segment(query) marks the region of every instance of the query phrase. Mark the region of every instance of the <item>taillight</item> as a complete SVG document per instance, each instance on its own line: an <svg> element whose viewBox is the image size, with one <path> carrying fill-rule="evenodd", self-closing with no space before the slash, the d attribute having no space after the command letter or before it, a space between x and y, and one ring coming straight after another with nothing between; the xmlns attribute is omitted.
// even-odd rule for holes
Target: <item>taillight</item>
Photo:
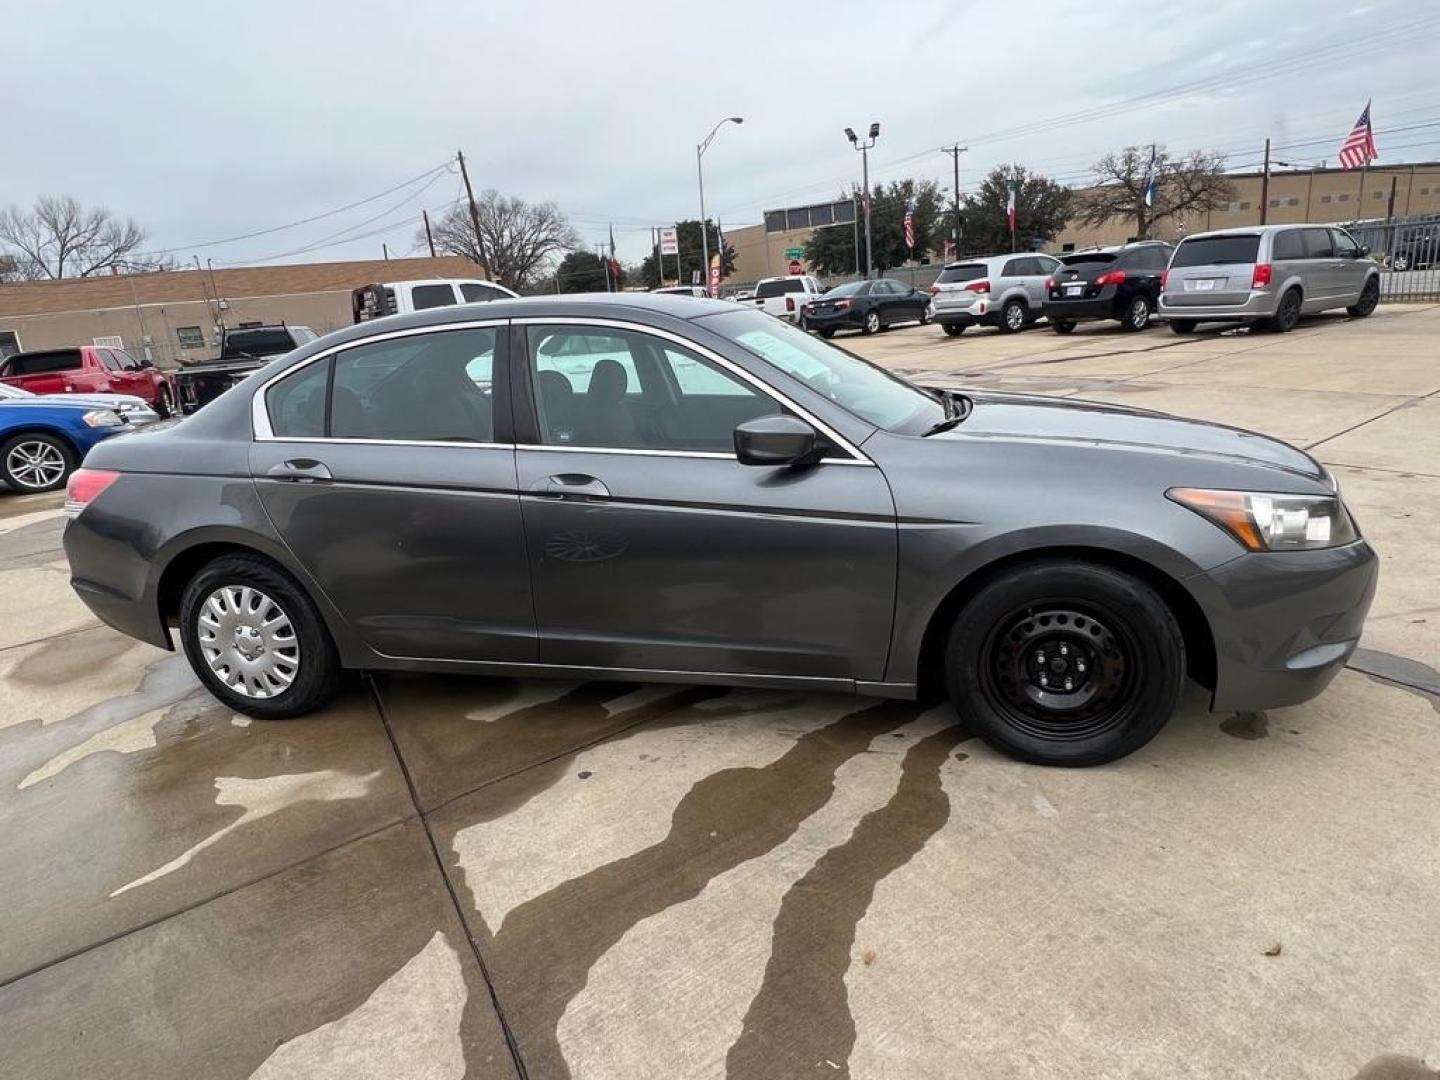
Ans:
<svg viewBox="0 0 1440 1080"><path fill-rule="evenodd" d="M119 478L120 473L115 471L86 469L82 468L72 473L67 483L66 498L64 509L65 515L72 518L78 516L84 508Z"/></svg>
<svg viewBox="0 0 1440 1080"><path fill-rule="evenodd" d="M1168 278L1168 269L1162 271L1160 282L1160 287L1163 292L1167 286Z"/></svg>
<svg viewBox="0 0 1440 1080"><path fill-rule="evenodd" d="M1259 263L1254 266L1252 277L1251 289L1257 289L1269 286L1272 280L1272 265L1268 263Z"/></svg>
<svg viewBox="0 0 1440 1080"><path fill-rule="evenodd" d="M795 303L794 298L790 296L786 296L786 312L793 312L795 309Z"/></svg>
<svg viewBox="0 0 1440 1080"><path fill-rule="evenodd" d="M852 301L848 299L839 299L834 302L835 310L840 311L847 310L852 307Z"/></svg>
<svg viewBox="0 0 1440 1080"><path fill-rule="evenodd" d="M1048 291L1053 291L1056 287L1056 282L1054 276L1046 276L1044 283L1044 288Z"/></svg>
<svg viewBox="0 0 1440 1080"><path fill-rule="evenodd" d="M931 295L938 295L941 291L940 287L936 284L932 284L928 290Z"/></svg>
<svg viewBox="0 0 1440 1080"><path fill-rule="evenodd" d="M964 286L965 290L980 293L988 293L990 290L990 284L987 279L980 279L980 280L969 282Z"/></svg>
<svg viewBox="0 0 1440 1080"><path fill-rule="evenodd" d="M1102 274L1096 278L1094 283L1096 287L1103 287L1107 285L1116 285L1124 283L1126 279L1126 272L1123 270L1113 270Z"/></svg>

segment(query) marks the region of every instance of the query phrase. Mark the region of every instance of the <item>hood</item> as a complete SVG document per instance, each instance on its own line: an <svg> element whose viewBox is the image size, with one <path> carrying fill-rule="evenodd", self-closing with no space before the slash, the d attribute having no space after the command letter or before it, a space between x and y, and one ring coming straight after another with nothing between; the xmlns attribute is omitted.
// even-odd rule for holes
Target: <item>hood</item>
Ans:
<svg viewBox="0 0 1440 1080"><path fill-rule="evenodd" d="M1120 446L1207 457L1283 470L1314 480L1325 481L1324 469L1306 453L1280 440L1245 430L1132 407L1072 399L966 390L965 394L973 403L972 413L954 429L934 437L956 439L988 437L1080 443L1096 446Z"/></svg>
<svg viewBox="0 0 1440 1080"><path fill-rule="evenodd" d="M141 398L129 395L58 393L56 394L42 394L21 398L0 398L1 403L19 405L82 405L92 409L115 409L121 407L133 409L150 409L149 405Z"/></svg>

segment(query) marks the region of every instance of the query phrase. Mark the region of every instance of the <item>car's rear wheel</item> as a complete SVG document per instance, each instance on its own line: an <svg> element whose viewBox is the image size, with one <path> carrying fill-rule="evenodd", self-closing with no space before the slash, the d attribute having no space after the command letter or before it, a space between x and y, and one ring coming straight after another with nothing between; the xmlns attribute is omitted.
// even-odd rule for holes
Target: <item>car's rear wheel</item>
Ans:
<svg viewBox="0 0 1440 1080"><path fill-rule="evenodd" d="M1012 299L1006 303L1002 311L998 326L1002 333L1014 333L1023 329L1027 320L1027 312L1024 303L1017 299Z"/></svg>
<svg viewBox="0 0 1440 1080"><path fill-rule="evenodd" d="M1121 320L1121 326L1123 330L1134 332L1143 330L1149 325L1151 312L1149 302L1144 295L1134 296L1126 307Z"/></svg>
<svg viewBox="0 0 1440 1080"><path fill-rule="evenodd" d="M1185 655L1181 631L1161 598L1147 584L1107 566L1072 560L1037 562L1002 573L982 587L957 617L946 648L946 680L950 696L964 723L999 750L1023 760L1049 765L1086 766L1117 760L1144 745L1165 725L1177 705L1184 681Z"/></svg>
<svg viewBox="0 0 1440 1080"><path fill-rule="evenodd" d="M1278 332L1287 332L1293 329L1298 322L1300 316L1302 304L1302 296L1298 289L1291 288L1282 296L1274 316L1262 321L1265 328Z"/></svg>
<svg viewBox="0 0 1440 1080"><path fill-rule="evenodd" d="M877 333L881 328L881 321L878 312L872 310L866 314L863 326L863 333L868 335Z"/></svg>
<svg viewBox="0 0 1440 1080"><path fill-rule="evenodd" d="M288 575L262 556L239 554L223 556L206 565L188 584L181 600L180 631L187 659L206 688L225 705L241 713L263 719L282 719L310 712L326 704L339 689L341 670L336 649L312 601Z"/></svg>
<svg viewBox="0 0 1440 1080"><path fill-rule="evenodd" d="M1173 333L1182 335L1194 332L1197 324L1195 320L1187 319L1172 319L1168 320L1170 328Z"/></svg>
<svg viewBox="0 0 1440 1080"><path fill-rule="evenodd" d="M1373 313L1378 304L1380 296L1380 285L1378 277L1371 277L1364 286L1356 304L1346 307L1347 313L1352 317L1363 318Z"/></svg>
<svg viewBox="0 0 1440 1080"><path fill-rule="evenodd" d="M1069 334L1073 332L1077 324L1075 320L1063 319L1050 319L1050 325L1053 331L1058 334Z"/></svg>
<svg viewBox="0 0 1440 1080"><path fill-rule="evenodd" d="M820 337L827 340L833 338L835 331L832 329L827 328L817 331Z"/></svg>
<svg viewBox="0 0 1440 1080"><path fill-rule="evenodd" d="M942 324L942 328L947 336L954 337L960 336L966 328L963 324L958 324L949 323Z"/></svg>
<svg viewBox="0 0 1440 1080"><path fill-rule="evenodd" d="M72 448L59 437L39 432L20 434L6 441L0 449L0 478L15 490L26 493L36 493L54 490L64 485L76 463L76 456Z"/></svg>

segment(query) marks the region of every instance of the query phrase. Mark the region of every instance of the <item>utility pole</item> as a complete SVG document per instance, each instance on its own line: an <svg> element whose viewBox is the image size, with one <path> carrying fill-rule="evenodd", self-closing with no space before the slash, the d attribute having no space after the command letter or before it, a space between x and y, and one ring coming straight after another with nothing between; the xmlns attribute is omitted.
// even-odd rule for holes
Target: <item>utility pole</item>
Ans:
<svg viewBox="0 0 1440 1080"><path fill-rule="evenodd" d="M1263 226L1267 223L1269 182L1270 178L1270 162L1271 140L1267 137L1265 141L1263 170L1262 175L1262 187L1260 199L1260 215L1259 224Z"/></svg>
<svg viewBox="0 0 1440 1080"><path fill-rule="evenodd" d="M1386 217L1388 223L1394 216L1394 210L1397 192L1398 179L1398 175L1392 174L1391 181L1391 187L1388 200Z"/></svg>
<svg viewBox="0 0 1440 1080"><path fill-rule="evenodd" d="M422 214L430 257L435 258L436 254L430 222L428 215L428 210L422 209Z"/></svg>
<svg viewBox="0 0 1440 1080"><path fill-rule="evenodd" d="M956 144L949 147L942 147L941 152L952 155L954 170L954 240L955 244L954 255L958 259L960 255L960 248L962 228L962 220L960 198L959 167L959 155L969 149Z"/></svg>
<svg viewBox="0 0 1440 1080"><path fill-rule="evenodd" d="M382 242L382 253L385 261L388 261L389 257L388 252L388 246Z"/></svg>
<svg viewBox="0 0 1440 1080"><path fill-rule="evenodd" d="M487 275L492 273L481 232L478 212L474 198L470 180L462 152L457 151L457 157L467 198L470 217L475 236L477 252Z"/></svg>

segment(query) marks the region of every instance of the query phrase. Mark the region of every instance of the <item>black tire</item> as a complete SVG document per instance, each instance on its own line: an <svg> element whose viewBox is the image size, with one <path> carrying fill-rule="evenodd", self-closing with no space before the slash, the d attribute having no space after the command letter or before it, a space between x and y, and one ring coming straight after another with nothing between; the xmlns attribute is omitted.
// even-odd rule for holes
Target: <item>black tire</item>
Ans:
<svg viewBox="0 0 1440 1080"><path fill-rule="evenodd" d="M827 340L833 338L835 331L832 329L827 328L817 331L820 337Z"/></svg>
<svg viewBox="0 0 1440 1080"><path fill-rule="evenodd" d="M1408 253L1400 253L1393 256L1390 263L1390 269L1394 272L1406 272L1411 269L1412 259Z"/></svg>
<svg viewBox="0 0 1440 1080"><path fill-rule="evenodd" d="M164 420L174 415L173 399L170 389L163 385L159 390L154 408L157 414Z"/></svg>
<svg viewBox="0 0 1440 1080"><path fill-rule="evenodd" d="M1058 334L1069 334L1073 332L1077 324L1075 320L1061 319L1051 319L1050 322L1051 329Z"/></svg>
<svg viewBox="0 0 1440 1080"><path fill-rule="evenodd" d="M190 665L207 689L227 707L258 719L285 719L314 711L329 702L340 688L341 670L338 654L319 613L301 586L271 561L259 555L240 554L221 556L203 567L187 585L180 604L180 630L183 646ZM288 686L268 697L256 697L234 691L212 668L202 650L200 619L203 606L216 590L232 586L252 589L268 597L291 624L298 649L295 675Z"/></svg>
<svg viewBox="0 0 1440 1080"><path fill-rule="evenodd" d="M7 440L0 448L0 478L15 491L28 494L51 491L63 487L77 465L77 456L73 448L63 438L42 432L22 432Z"/></svg>
<svg viewBox="0 0 1440 1080"><path fill-rule="evenodd" d="M879 315L878 311L872 310L865 315L862 332L867 335L871 335L884 328Z"/></svg>
<svg viewBox="0 0 1440 1080"><path fill-rule="evenodd" d="M947 336L954 337L958 337L965 331L966 327L962 324L947 323L942 325L942 329Z"/></svg>
<svg viewBox="0 0 1440 1080"><path fill-rule="evenodd" d="M932 320L931 312L928 305L920 311L918 318L918 324L922 326L928 325Z"/></svg>
<svg viewBox="0 0 1440 1080"><path fill-rule="evenodd" d="M1109 567L1076 560L1047 560L1007 570L984 585L961 611L950 634L945 654L946 686L964 724L1002 752L1032 763L1075 767L1102 764L1126 756L1153 738L1173 714L1182 692L1186 667L1182 633L1162 599L1147 584ZM1050 681L1073 680L1073 690L1062 690Z"/></svg>
<svg viewBox="0 0 1440 1080"><path fill-rule="evenodd" d="M1197 324L1195 320L1187 319L1172 319L1169 320L1169 327L1173 333L1183 335L1189 334L1195 331Z"/></svg>
<svg viewBox="0 0 1440 1080"><path fill-rule="evenodd" d="M1128 303L1120 319L1121 329L1128 332L1144 331L1150 324L1151 309L1149 300L1142 294L1136 294Z"/></svg>
<svg viewBox="0 0 1440 1080"><path fill-rule="evenodd" d="M1380 296L1380 284L1378 276L1371 276L1364 285L1357 304L1347 306L1346 311L1351 317L1358 318L1369 317L1378 305Z"/></svg>
<svg viewBox="0 0 1440 1080"><path fill-rule="evenodd" d="M1025 303L1017 299L1010 299L1002 308L998 322L998 329L1003 333L1013 333L1023 329L1028 319L1028 314Z"/></svg>
<svg viewBox="0 0 1440 1080"><path fill-rule="evenodd" d="M1261 324L1267 329L1277 332L1287 332L1293 329L1299 320L1303 298L1298 288L1291 288L1282 296L1274 316L1263 320Z"/></svg>

